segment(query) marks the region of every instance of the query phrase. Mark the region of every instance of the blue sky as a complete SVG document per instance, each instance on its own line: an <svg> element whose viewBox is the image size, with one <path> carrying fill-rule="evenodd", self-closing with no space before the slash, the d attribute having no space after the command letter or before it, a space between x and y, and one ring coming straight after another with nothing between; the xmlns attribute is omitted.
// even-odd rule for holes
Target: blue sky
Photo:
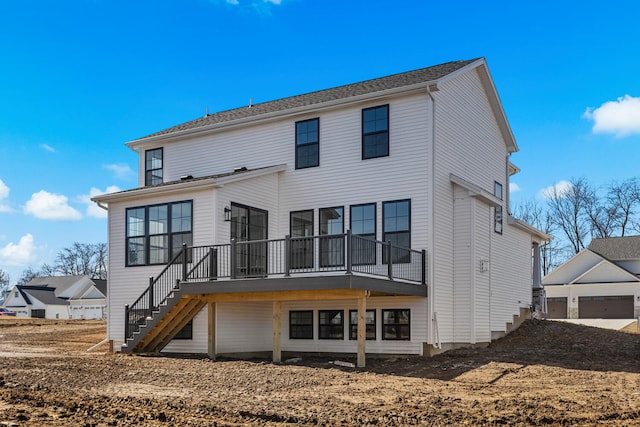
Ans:
<svg viewBox="0 0 640 427"><path fill-rule="evenodd" d="M91 194L136 187L136 155L123 145L128 141L204 115L207 108L212 112L266 101L455 60L485 57L520 149L511 159L523 171L513 177L512 201L539 198L542 189L576 177L585 177L596 186L636 176L640 147L640 26L637 22L640 10L636 1L494 2L253 0L64 0L4 0L0 2L0 268L8 272L14 283L27 266L38 270L43 262L52 262L58 252L74 242L89 243L107 242L107 222L102 211L88 201Z"/></svg>

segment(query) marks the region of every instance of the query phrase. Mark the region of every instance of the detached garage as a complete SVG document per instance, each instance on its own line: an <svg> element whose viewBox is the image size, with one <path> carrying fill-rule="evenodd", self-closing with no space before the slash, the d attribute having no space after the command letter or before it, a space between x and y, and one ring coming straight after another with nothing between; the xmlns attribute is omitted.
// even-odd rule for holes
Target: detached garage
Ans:
<svg viewBox="0 0 640 427"><path fill-rule="evenodd" d="M614 319L630 319L634 318L634 298L632 294L625 296L583 296L579 297L579 309L578 307L579 318L591 318Z"/></svg>
<svg viewBox="0 0 640 427"><path fill-rule="evenodd" d="M542 281L547 297L547 318L554 319L634 319L640 316L640 235L599 239L593 239L588 248L583 250L544 277Z"/></svg>

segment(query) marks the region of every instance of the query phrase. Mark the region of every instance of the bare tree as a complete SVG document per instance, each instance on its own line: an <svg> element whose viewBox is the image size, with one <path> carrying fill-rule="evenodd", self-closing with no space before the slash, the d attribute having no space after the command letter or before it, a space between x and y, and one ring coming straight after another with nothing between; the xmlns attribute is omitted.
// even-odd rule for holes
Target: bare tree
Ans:
<svg viewBox="0 0 640 427"><path fill-rule="evenodd" d="M28 269L22 271L21 277L18 280L17 285L21 285L25 284L35 278L40 276L39 272L35 270L31 267L26 268Z"/></svg>
<svg viewBox="0 0 640 427"><path fill-rule="evenodd" d="M5 271L1 269L0 270L0 299L5 299L11 288L10 285L10 279L9 274Z"/></svg>
<svg viewBox="0 0 640 427"><path fill-rule="evenodd" d="M615 207L617 211L616 226L620 233L620 236L624 236L628 228L633 225L637 207L640 205L640 184L635 176L620 183L614 181L608 188L607 199L610 206Z"/></svg>
<svg viewBox="0 0 640 427"><path fill-rule="evenodd" d="M94 279L105 279L107 275L106 263L107 255L107 246L105 243L91 244L85 244L74 242L72 246L64 249L57 255L53 266L43 265L43 272L46 268L48 275L53 275L56 273L63 275L87 275Z"/></svg>
<svg viewBox="0 0 640 427"><path fill-rule="evenodd" d="M567 239L571 247L572 252L576 254L586 247L585 243L589 237L591 222L587 212L585 202L588 198L591 191L590 186L584 178L572 179L568 187L564 188L553 187L546 196L549 210L555 225Z"/></svg>
<svg viewBox="0 0 640 427"><path fill-rule="evenodd" d="M534 200L531 200L516 206L514 210L514 215L518 218L533 226L548 235L552 236L557 232L554 221L548 210L546 210L538 203ZM546 275L563 262L565 257L561 256L565 252L566 248L561 247L561 242L555 238L540 245L540 254L542 274Z"/></svg>
<svg viewBox="0 0 640 427"><path fill-rule="evenodd" d="M603 199L597 194L596 190L586 185L582 197L584 198L583 203L584 209L589 219L591 227L591 238L604 238L613 237L618 228L620 216L618 205L615 201L608 197Z"/></svg>

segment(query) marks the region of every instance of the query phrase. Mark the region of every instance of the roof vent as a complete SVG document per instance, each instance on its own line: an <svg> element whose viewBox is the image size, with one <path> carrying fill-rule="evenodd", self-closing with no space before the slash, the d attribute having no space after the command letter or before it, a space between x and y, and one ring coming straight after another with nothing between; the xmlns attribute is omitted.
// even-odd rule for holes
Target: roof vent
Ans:
<svg viewBox="0 0 640 427"><path fill-rule="evenodd" d="M247 167L243 166L244 167L239 167L234 169L233 171L234 173L239 172L247 171Z"/></svg>
<svg viewBox="0 0 640 427"><path fill-rule="evenodd" d="M193 176L191 175L184 175L180 177L180 180L185 181L183 180L188 180L193 179Z"/></svg>

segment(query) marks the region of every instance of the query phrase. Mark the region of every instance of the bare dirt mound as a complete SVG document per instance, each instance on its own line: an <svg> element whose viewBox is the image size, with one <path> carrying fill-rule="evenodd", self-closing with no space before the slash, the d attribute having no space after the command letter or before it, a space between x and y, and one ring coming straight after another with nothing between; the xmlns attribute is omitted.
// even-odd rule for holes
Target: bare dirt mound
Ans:
<svg viewBox="0 0 640 427"><path fill-rule="evenodd" d="M330 363L333 359L306 359L291 365L277 365L265 360L242 361L130 356L107 353L104 345L92 353L85 350L105 337L105 324L94 321L30 321L0 319L0 425L37 426L165 426L324 425L328 426L375 425L640 425L640 335L548 321L527 321L516 331L486 348L457 350L432 358L368 359L366 369L343 368Z"/></svg>

